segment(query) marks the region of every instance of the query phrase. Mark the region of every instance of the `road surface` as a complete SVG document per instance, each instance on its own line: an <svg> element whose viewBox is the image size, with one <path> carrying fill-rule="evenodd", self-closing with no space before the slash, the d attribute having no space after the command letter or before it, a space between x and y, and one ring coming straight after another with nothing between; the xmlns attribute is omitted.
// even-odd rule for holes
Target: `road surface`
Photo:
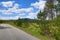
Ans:
<svg viewBox="0 0 60 40"><path fill-rule="evenodd" d="M34 37L29 34L28 34L25 32L12 26L8 24L0 24L0 40L40 40L38 38Z"/></svg>

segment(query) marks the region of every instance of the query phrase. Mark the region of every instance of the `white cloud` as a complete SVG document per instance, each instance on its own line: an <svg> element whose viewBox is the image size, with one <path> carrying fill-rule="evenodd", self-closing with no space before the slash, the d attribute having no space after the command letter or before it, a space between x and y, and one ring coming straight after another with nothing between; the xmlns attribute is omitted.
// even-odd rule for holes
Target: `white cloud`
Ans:
<svg viewBox="0 0 60 40"><path fill-rule="evenodd" d="M0 20L15 20L19 18L19 16L16 16L12 17L14 16L8 17L4 17L0 16Z"/></svg>
<svg viewBox="0 0 60 40"><path fill-rule="evenodd" d="M39 10L43 10L45 6L46 1L39 0L39 2L32 3L31 6L32 6L39 9Z"/></svg>
<svg viewBox="0 0 60 40"><path fill-rule="evenodd" d="M27 18L31 18L31 20L34 16L34 13L29 13L29 15L25 17Z"/></svg>
<svg viewBox="0 0 60 40"><path fill-rule="evenodd" d="M33 8L31 7L29 8L23 8L14 10L15 13L27 12L28 13L33 12Z"/></svg>
<svg viewBox="0 0 60 40"><path fill-rule="evenodd" d="M5 14L5 15L10 15L14 13L18 13L19 14L18 16L14 16L14 17L11 16L11 17L3 17L4 16L0 17L0 19L2 19L2 20L11 20L11 19L18 19L20 17L26 15L24 12L29 13L30 14L31 12L33 12L33 8L32 7L29 7L29 8L19 8L20 4L17 3L13 3L14 2L8 1L8 2L1 2L2 4L1 6L8 8L7 10L6 9L0 9L0 13ZM30 16L30 15L27 15L27 16ZM9 4L9 5L8 5ZM11 6L12 6L12 7ZM10 7L11 7L11 8Z"/></svg>
<svg viewBox="0 0 60 40"><path fill-rule="evenodd" d="M19 8L20 5L17 3L15 3L13 7L14 8Z"/></svg>
<svg viewBox="0 0 60 40"><path fill-rule="evenodd" d="M5 7L12 7L14 2L15 1L8 1L6 2L1 2L1 4Z"/></svg>
<svg viewBox="0 0 60 40"><path fill-rule="evenodd" d="M31 19L36 18L37 13L40 11L40 8L42 10L44 9L44 6L45 6L45 1L42 1L40 0L39 2L36 2L31 4L31 7L28 8L19 8L20 4L17 3L14 3L14 1L1 2L2 5L0 5L9 9L6 10L5 9L2 10L2 9L0 9L0 13L5 14L5 15L10 15L14 13L20 14L18 16L14 16L14 17L11 16L11 17L1 17L0 19L6 19L7 20L7 19L18 19L20 16L21 18L31 18ZM36 8L39 9L39 10L34 12L34 8ZM26 17L24 17L24 15L27 15ZM28 13L28 15L24 13ZM32 7L32 6L34 6ZM10 8L11 7L11 8ZM23 16L23 17L22 16Z"/></svg>
<svg viewBox="0 0 60 40"><path fill-rule="evenodd" d="M19 13L19 14L23 12L28 12L28 13L33 11L33 8L31 7L30 8L19 8L20 4L17 3L14 3L14 1L8 1L8 2L1 2L2 4L1 6L6 7L9 9L5 10L5 9L2 10L0 9L0 13L3 13L3 14L9 15L14 13ZM10 6L12 6L11 9ZM13 5L13 6L12 6ZM9 8L8 7L9 7Z"/></svg>
<svg viewBox="0 0 60 40"><path fill-rule="evenodd" d="M23 8L19 9L12 7L14 8L8 8L8 10L0 10L0 14L1 13L8 15L15 13L19 13L19 14L23 12L25 12L29 13L33 11L33 8Z"/></svg>
<svg viewBox="0 0 60 40"><path fill-rule="evenodd" d="M35 18L36 20L38 11L34 13L34 12L29 13L29 15L25 17L28 18L34 19Z"/></svg>

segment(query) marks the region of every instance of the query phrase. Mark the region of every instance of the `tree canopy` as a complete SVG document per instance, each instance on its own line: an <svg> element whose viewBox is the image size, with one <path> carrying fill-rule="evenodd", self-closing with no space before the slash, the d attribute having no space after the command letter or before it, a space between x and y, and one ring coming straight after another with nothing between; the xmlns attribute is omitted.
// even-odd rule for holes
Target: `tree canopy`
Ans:
<svg viewBox="0 0 60 40"><path fill-rule="evenodd" d="M46 0L47 2L45 3L44 11L43 12L40 11L37 16L38 19L42 19L43 18L43 19L46 19L47 15L49 12L50 16L47 17L51 19L54 19L54 15L56 16L57 13L58 13L58 11L60 11L60 4L59 4L60 3L60 0L54 1L54 0ZM55 2L55 4L54 3ZM43 17L41 18L41 17ZM58 3L57 2L58 2ZM57 3L57 4L56 3ZM56 5L55 5L56 4ZM55 13L56 13L56 14ZM45 16L45 17L44 16Z"/></svg>

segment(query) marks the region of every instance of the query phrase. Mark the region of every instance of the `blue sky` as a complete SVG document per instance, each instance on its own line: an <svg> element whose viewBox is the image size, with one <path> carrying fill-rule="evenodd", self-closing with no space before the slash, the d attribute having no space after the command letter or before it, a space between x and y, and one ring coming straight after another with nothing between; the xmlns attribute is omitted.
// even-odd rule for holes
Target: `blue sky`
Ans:
<svg viewBox="0 0 60 40"><path fill-rule="evenodd" d="M45 4L46 1L42 0L0 0L0 19L5 20L12 20L10 19L15 20L19 18L28 18L32 19L37 18L36 16L39 11L42 10L43 11Z"/></svg>

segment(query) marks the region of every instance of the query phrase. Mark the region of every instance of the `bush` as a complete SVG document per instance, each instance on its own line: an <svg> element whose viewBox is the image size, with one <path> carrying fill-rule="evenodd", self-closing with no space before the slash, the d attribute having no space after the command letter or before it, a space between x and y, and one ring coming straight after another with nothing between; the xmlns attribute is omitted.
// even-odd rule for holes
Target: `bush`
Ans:
<svg viewBox="0 0 60 40"><path fill-rule="evenodd" d="M41 29L40 33L44 35L50 35L50 25L49 21L44 20L40 20L39 27L40 25L40 31Z"/></svg>
<svg viewBox="0 0 60 40"><path fill-rule="evenodd" d="M19 20L16 20L16 25L22 27L22 23L21 19L17 19Z"/></svg>
<svg viewBox="0 0 60 40"><path fill-rule="evenodd" d="M3 23L2 19L1 21L0 19L0 23Z"/></svg>

